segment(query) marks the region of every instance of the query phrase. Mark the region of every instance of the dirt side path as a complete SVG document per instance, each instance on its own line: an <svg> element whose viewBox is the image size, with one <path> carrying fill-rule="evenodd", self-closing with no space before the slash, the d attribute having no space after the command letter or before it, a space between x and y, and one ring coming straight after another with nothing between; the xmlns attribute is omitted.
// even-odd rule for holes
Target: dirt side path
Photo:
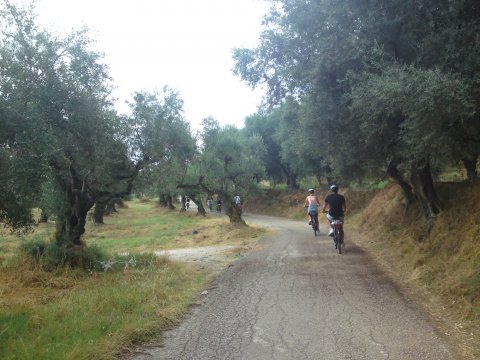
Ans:
<svg viewBox="0 0 480 360"><path fill-rule="evenodd" d="M166 333L163 340L164 347L145 347L131 359L354 359L400 359L455 359L454 354L438 335L426 316L413 302L409 301L369 259L359 248L347 242L345 254L339 256L323 229L321 237L314 238L312 232L305 223L264 216L246 216L247 221L276 229L275 235L261 240L261 249L248 254L237 261L216 280L214 287L203 297L202 304L194 309L186 321L177 328Z"/></svg>

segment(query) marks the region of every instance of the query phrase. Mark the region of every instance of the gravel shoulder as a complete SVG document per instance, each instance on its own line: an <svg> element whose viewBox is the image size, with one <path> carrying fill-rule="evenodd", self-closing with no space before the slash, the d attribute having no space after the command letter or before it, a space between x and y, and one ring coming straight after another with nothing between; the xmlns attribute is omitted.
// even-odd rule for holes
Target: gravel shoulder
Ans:
<svg viewBox="0 0 480 360"><path fill-rule="evenodd" d="M225 267L232 259L231 253L237 249L238 247L231 245L221 245L217 246L194 247L169 250L156 251L155 254L159 256L166 256L172 260L177 261L184 261L193 263L210 272L217 273L225 268Z"/></svg>

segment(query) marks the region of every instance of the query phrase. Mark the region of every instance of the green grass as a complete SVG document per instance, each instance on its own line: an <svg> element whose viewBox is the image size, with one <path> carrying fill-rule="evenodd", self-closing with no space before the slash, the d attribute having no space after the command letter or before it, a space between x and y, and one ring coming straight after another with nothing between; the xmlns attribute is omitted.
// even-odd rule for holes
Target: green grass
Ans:
<svg viewBox="0 0 480 360"><path fill-rule="evenodd" d="M96 226L89 224L85 238L88 244L93 243L105 251L115 253L142 251L149 250L153 250L183 246L182 242L177 239L190 236L192 229L197 228L202 225L204 219L196 216L181 214L177 212L166 212L156 206L155 203L148 203L137 201L128 202L128 208L120 210L120 213L105 218L105 225L100 226Z"/></svg>
<svg viewBox="0 0 480 360"><path fill-rule="evenodd" d="M95 245L110 254L112 259L103 264L104 272L84 272L65 269L52 272L45 272L17 255L21 242L54 237L55 225L51 223L38 225L34 232L21 238L15 237L5 230L0 235L0 281L0 356L1 360L20 359L115 359L121 348L146 339L177 322L205 284L209 275L185 264L177 263L145 254L157 249L201 245L192 233L192 229L201 229L202 240L204 234L217 228L219 219L207 219L190 214L181 214L177 211L169 212L157 207L155 202L131 201L116 214L105 218L105 226L96 226L89 220L84 238L88 246ZM113 257L115 254L128 253L132 255Z"/></svg>
<svg viewBox="0 0 480 360"><path fill-rule="evenodd" d="M144 340L161 329L174 325L206 281L204 275L195 272L184 265L171 263L161 258L154 257L147 266L132 268L126 271L107 272L80 279L84 286L76 287L57 300L45 304L39 303L32 307L27 305L16 308L0 308L0 352L3 360L16 359L37 359L41 360L70 359L114 359L120 347L136 341Z"/></svg>

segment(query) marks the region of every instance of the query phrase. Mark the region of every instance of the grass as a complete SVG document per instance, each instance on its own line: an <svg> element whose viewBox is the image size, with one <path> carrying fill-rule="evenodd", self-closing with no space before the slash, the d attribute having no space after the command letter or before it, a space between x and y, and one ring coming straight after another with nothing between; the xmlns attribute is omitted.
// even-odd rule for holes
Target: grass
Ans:
<svg viewBox="0 0 480 360"><path fill-rule="evenodd" d="M242 243L244 237L249 238L261 235L262 229L240 227L240 233L237 227L229 224L226 217L205 217L197 216L195 212L182 213L169 211L158 207L152 202L148 203L137 201L128 202L128 207L105 219L106 225L96 226L89 222L84 239L88 244L93 244L110 253L148 252L159 250L213 245L225 242L237 245Z"/></svg>
<svg viewBox="0 0 480 360"><path fill-rule="evenodd" d="M55 291L47 287L35 287L23 295L28 295L28 301L21 301L19 294L13 294L4 289L5 300L15 295L16 303L4 304L0 309L0 351L3 359L114 359L120 348L134 342L145 340L148 336L177 322L186 307L194 301L196 295L204 284L205 276L194 271L186 265L171 263L165 259L153 257L148 266L85 276L69 274L63 274L66 289Z"/></svg>
<svg viewBox="0 0 480 360"><path fill-rule="evenodd" d="M478 310L480 306L480 250L477 245L480 234L480 221L478 217L480 210L480 184L459 183L455 184L437 184L437 188L444 210L438 215L431 233L426 232L420 208L412 208L406 213L401 190L396 186L392 186L374 195L366 209L355 217L352 226L357 234L355 241L368 251L384 269L416 299L438 322L444 333L448 333L463 359L472 359L480 357L480 314Z"/></svg>
<svg viewBox="0 0 480 360"><path fill-rule="evenodd" d="M52 272L45 272L18 254L18 248L23 241L53 237L54 223L37 225L34 233L18 238L5 231L0 234L0 249L3 263L0 275L0 356L2 360L19 359L113 359L132 344L148 339L179 321L189 305L195 302L200 291L209 282L210 274L184 263L171 262L165 258L148 255L154 250L220 244L232 244L244 248L264 232L260 228L231 226L225 217L200 217L190 213L169 212L157 207L154 202L128 202L128 207L111 216L105 218L106 225L96 226L89 221L84 239L89 246L95 245L111 254L112 258L103 264L105 271L88 273L71 269L58 269Z"/></svg>

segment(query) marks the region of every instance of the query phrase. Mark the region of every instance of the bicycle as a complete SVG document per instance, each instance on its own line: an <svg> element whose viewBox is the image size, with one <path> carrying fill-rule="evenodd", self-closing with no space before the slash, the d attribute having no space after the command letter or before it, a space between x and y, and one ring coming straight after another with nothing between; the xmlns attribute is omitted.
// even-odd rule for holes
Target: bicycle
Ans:
<svg viewBox="0 0 480 360"><path fill-rule="evenodd" d="M315 238L317 235L318 232L319 234L319 225L316 217L315 215L317 214L310 214L309 212L310 220L310 224L312 227L314 234Z"/></svg>
<svg viewBox="0 0 480 360"><path fill-rule="evenodd" d="M337 249L340 255L341 253L342 255L342 247L344 247L344 237L343 224L343 220L338 218L334 218L331 223L331 225L333 229L333 236L336 250Z"/></svg>

